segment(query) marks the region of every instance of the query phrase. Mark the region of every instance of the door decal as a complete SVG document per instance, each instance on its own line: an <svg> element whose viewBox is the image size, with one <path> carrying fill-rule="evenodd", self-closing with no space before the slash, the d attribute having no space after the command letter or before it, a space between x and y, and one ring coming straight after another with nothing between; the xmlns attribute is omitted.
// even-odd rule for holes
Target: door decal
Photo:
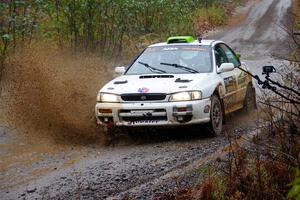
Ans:
<svg viewBox="0 0 300 200"><path fill-rule="evenodd" d="M242 85L243 86L246 82L246 73L245 72L241 72L238 76L238 85L241 86Z"/></svg>
<svg viewBox="0 0 300 200"><path fill-rule="evenodd" d="M226 89L226 93L229 93L236 90L237 88L236 79L232 76L224 78L225 87Z"/></svg>

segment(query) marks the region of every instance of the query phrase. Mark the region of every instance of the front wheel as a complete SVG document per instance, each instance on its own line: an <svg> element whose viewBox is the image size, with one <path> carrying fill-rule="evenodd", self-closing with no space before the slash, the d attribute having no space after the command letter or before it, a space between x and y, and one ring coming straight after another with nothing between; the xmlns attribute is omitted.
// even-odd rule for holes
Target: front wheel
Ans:
<svg viewBox="0 0 300 200"><path fill-rule="evenodd" d="M221 135L223 126L223 112L220 100L218 96L217 95L213 95L211 98L211 106L210 119L209 128L213 135L213 136L217 136Z"/></svg>

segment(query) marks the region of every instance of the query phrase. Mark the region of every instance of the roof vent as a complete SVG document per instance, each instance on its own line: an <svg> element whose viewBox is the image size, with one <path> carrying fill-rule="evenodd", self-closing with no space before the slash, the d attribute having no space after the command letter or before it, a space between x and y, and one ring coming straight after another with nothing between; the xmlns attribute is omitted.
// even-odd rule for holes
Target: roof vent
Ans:
<svg viewBox="0 0 300 200"><path fill-rule="evenodd" d="M190 43L194 41L194 38L191 36L172 36L174 37L169 37L167 40L167 44L180 43Z"/></svg>

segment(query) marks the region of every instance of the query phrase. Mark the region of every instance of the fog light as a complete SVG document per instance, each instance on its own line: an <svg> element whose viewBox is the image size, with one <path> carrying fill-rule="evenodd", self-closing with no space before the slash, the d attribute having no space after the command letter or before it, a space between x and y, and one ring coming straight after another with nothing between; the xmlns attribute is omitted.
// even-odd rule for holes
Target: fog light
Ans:
<svg viewBox="0 0 300 200"><path fill-rule="evenodd" d="M183 121L183 117L182 116L178 116L177 119L179 121Z"/></svg>
<svg viewBox="0 0 300 200"><path fill-rule="evenodd" d="M190 104L182 106L180 106L176 107L178 106L174 106L173 109L173 113L184 112L192 112L193 110L193 106Z"/></svg>
<svg viewBox="0 0 300 200"><path fill-rule="evenodd" d="M204 108L204 113L209 113L210 109L210 105L206 105Z"/></svg>
<svg viewBox="0 0 300 200"><path fill-rule="evenodd" d="M103 123L107 124L113 122L113 117L102 117L98 116L98 119Z"/></svg>
<svg viewBox="0 0 300 200"><path fill-rule="evenodd" d="M98 109L99 113L112 113L112 110L110 109L99 109L99 111Z"/></svg>
<svg viewBox="0 0 300 200"><path fill-rule="evenodd" d="M193 116L191 115L186 115L182 116L177 116L176 118L178 122L183 123L191 121Z"/></svg>

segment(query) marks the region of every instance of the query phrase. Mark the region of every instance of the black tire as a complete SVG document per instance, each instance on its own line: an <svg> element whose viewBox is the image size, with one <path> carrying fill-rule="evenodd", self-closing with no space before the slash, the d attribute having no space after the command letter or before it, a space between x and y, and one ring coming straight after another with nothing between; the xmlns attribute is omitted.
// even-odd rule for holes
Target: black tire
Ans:
<svg viewBox="0 0 300 200"><path fill-rule="evenodd" d="M223 120L224 116L223 115L223 111L220 99L219 98L217 95L213 95L211 98L211 106L210 117L209 128L213 136L218 136L222 134L223 128Z"/></svg>
<svg viewBox="0 0 300 200"><path fill-rule="evenodd" d="M250 83L247 87L246 93L243 105L243 111L246 113L252 113L250 112L257 108L256 99L255 89Z"/></svg>

